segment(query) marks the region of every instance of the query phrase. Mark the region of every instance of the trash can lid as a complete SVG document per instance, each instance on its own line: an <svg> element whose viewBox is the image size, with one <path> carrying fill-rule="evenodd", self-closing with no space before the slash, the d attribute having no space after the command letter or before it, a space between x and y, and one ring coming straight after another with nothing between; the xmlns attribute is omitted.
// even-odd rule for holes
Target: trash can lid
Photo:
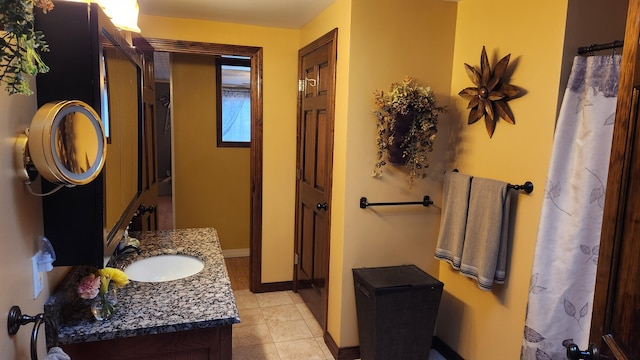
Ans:
<svg viewBox="0 0 640 360"><path fill-rule="evenodd" d="M442 287L443 283L433 277L414 265L402 265L398 266L367 268L361 268L353 269L354 279L360 282L365 286L376 292L428 287Z"/></svg>

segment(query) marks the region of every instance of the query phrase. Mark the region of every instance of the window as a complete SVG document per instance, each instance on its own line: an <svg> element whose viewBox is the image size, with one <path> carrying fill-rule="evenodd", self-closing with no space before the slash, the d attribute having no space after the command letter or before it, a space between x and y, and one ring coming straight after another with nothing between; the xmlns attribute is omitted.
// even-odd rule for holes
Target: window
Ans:
<svg viewBox="0 0 640 360"><path fill-rule="evenodd" d="M251 139L251 116L250 59L246 57L230 57L224 56L218 58L216 63L217 99L217 143L218 147L249 147Z"/></svg>

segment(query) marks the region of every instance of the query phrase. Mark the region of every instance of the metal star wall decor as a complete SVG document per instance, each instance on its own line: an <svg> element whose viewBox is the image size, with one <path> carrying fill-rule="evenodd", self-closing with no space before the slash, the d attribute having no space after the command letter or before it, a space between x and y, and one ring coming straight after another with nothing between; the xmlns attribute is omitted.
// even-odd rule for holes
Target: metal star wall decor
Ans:
<svg viewBox="0 0 640 360"><path fill-rule="evenodd" d="M520 89L503 81L502 78L505 74L510 58L510 54L504 57L497 63L492 72L490 67L486 53L485 47L482 47L480 70L465 63L466 73L476 87L468 87L459 92L460 96L469 101L467 109L471 109L468 118L468 124L473 124L484 116L486 128L490 138L491 138L495 130L496 123L499 117L511 124L515 124L514 117L507 103L507 101L520 95Z"/></svg>

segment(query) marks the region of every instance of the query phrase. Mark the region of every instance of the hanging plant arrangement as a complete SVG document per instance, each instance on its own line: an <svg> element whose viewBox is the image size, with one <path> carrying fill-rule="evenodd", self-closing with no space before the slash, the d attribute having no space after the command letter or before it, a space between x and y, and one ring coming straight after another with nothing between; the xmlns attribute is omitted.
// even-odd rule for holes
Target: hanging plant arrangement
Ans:
<svg viewBox="0 0 640 360"><path fill-rule="evenodd" d="M392 165L404 165L408 167L408 180L411 186L416 178L426 178L426 170L429 165L427 154L433 150L433 143L436 137L438 115L446 111L444 107L437 106L435 95L430 87L423 87L409 77L405 77L402 82L392 84L388 92L374 91L375 107L375 114L377 118L377 160L374 171L374 176L381 177L383 169L388 163Z"/></svg>
<svg viewBox="0 0 640 360"><path fill-rule="evenodd" d="M44 13L54 8L51 0L0 0L0 83L4 83L6 91L10 94L17 94L30 95L34 92L29 88L29 78L40 73L46 73L49 69L40 57L40 53L48 51L44 36L40 31L35 31L34 26L33 7L40 7Z"/></svg>
<svg viewBox="0 0 640 360"><path fill-rule="evenodd" d="M499 117L511 124L515 124L515 120L513 114L508 106L507 101L520 95L520 89L501 80L505 74L510 58L510 54L504 57L497 63L492 72L487 56L484 45L481 53L480 70L465 63L466 72L475 87L468 87L459 92L460 96L469 101L467 109L470 109L468 120L468 124L472 124L476 122L484 116L485 125L490 138L492 137L495 130L496 123Z"/></svg>

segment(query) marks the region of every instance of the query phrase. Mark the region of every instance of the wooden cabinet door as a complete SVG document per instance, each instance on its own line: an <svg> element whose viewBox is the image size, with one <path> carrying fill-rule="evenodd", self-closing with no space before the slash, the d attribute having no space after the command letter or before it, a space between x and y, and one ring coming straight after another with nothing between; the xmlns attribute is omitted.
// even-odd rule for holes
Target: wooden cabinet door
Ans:
<svg viewBox="0 0 640 360"><path fill-rule="evenodd" d="M594 301L594 306L590 339L599 349L601 358L614 359L640 359L640 289L640 228L640 194L635 188L640 182L640 117L638 111L640 95L640 77L638 43L638 37L640 33L640 0L630 0L626 28L611 157L606 196Z"/></svg>
<svg viewBox="0 0 640 360"><path fill-rule="evenodd" d="M108 340L62 345L63 350L74 360L110 360L114 359L125 360L232 360L232 324L226 326L202 329L198 329L158 334L146 335Z"/></svg>

